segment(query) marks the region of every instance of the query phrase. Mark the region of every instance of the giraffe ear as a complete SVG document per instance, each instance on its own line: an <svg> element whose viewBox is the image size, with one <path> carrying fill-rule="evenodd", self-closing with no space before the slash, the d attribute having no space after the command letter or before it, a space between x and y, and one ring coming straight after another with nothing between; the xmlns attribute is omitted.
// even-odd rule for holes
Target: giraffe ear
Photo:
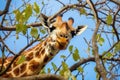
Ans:
<svg viewBox="0 0 120 80"><path fill-rule="evenodd" d="M69 26L72 26L74 22L74 20L71 16L68 20L68 22L67 22Z"/></svg>
<svg viewBox="0 0 120 80"><path fill-rule="evenodd" d="M78 26L75 30L71 31L72 37L77 36L75 35L79 35L87 29L87 25L83 26Z"/></svg>
<svg viewBox="0 0 120 80"><path fill-rule="evenodd" d="M62 14L61 14L57 16L56 19L56 23L58 23L62 22Z"/></svg>

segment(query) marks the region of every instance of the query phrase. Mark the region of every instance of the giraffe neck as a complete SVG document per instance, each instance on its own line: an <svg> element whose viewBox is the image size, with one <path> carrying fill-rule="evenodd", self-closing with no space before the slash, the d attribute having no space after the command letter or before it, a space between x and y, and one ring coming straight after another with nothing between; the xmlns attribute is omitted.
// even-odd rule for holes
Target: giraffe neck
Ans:
<svg viewBox="0 0 120 80"><path fill-rule="evenodd" d="M9 69L6 73L6 74L3 75L3 77L19 77L33 75L38 74L43 67L44 67L46 63L50 61L59 51L59 49L57 49L56 50L55 45L52 41L50 37L49 37L46 39L45 40L34 47L33 48L23 52L22 55L25 56L25 61L19 64L16 63L19 61L19 60L21 56L18 57L13 63ZM7 63L4 64L5 69L6 67L10 61L6 60Z"/></svg>

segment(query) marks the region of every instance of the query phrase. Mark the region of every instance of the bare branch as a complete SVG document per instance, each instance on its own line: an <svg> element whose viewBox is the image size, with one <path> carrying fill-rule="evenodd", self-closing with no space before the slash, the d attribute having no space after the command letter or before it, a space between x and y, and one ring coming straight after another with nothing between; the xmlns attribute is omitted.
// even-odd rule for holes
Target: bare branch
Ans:
<svg viewBox="0 0 120 80"><path fill-rule="evenodd" d="M116 18L118 13L119 13L120 9L120 6L114 16L113 21L113 22L112 26L116 36L118 41L119 41L119 36L117 31L115 27Z"/></svg>
<svg viewBox="0 0 120 80"><path fill-rule="evenodd" d="M0 42L2 42L3 46L5 46L8 51L14 55L16 54L11 50L9 48L4 42L2 38L1 37L0 35Z"/></svg>
<svg viewBox="0 0 120 80"><path fill-rule="evenodd" d="M109 0L111 1L120 6L120 1L118 0Z"/></svg>
<svg viewBox="0 0 120 80"><path fill-rule="evenodd" d="M95 58L97 70L102 78L104 79L102 80L108 80L106 76L106 74L107 76L106 71L104 67L102 63L101 65L101 61L99 57L98 50L97 41L96 36L100 25L100 21L99 21L97 12L93 3L91 0L86 0L89 5L91 8L95 17L97 24L96 22L96 27L92 37L92 41L93 51Z"/></svg>
<svg viewBox="0 0 120 80"><path fill-rule="evenodd" d="M12 0L7 0L7 2L4 10L0 12L0 16L2 16L2 15L7 13L8 12L11 1Z"/></svg>
<svg viewBox="0 0 120 80"><path fill-rule="evenodd" d="M86 63L91 62L95 62L95 57L89 57L85 59L82 59L78 62L72 65L69 69L71 72L75 70L77 70L78 67ZM110 58L112 59L107 58L103 58L103 56L102 55L98 56L101 58L99 59L110 61L120 61L120 58Z"/></svg>
<svg viewBox="0 0 120 80"><path fill-rule="evenodd" d="M58 75L48 74L39 74L41 75L37 75L31 76L23 77L9 78L0 78L0 80L68 80L63 77Z"/></svg>

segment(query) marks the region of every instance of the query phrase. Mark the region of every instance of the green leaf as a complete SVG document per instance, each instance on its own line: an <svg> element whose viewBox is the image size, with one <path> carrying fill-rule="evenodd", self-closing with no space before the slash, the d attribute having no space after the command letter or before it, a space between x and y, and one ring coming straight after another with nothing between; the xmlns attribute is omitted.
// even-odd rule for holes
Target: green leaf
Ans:
<svg viewBox="0 0 120 80"><path fill-rule="evenodd" d="M73 80L77 80L75 76L73 75L71 75L71 79Z"/></svg>
<svg viewBox="0 0 120 80"><path fill-rule="evenodd" d="M36 2L34 2L34 10L36 13L40 13L40 9Z"/></svg>
<svg viewBox="0 0 120 80"><path fill-rule="evenodd" d="M64 70L64 76L66 79L70 79L68 78L72 75L71 74L70 70L66 70L65 72Z"/></svg>
<svg viewBox="0 0 120 80"><path fill-rule="evenodd" d="M44 34L46 33L45 29L40 29L40 31L43 35Z"/></svg>
<svg viewBox="0 0 120 80"><path fill-rule="evenodd" d="M98 72L96 75L96 79L99 80L100 76Z"/></svg>
<svg viewBox="0 0 120 80"><path fill-rule="evenodd" d="M82 67L78 67L77 70L81 73L85 72L84 71Z"/></svg>
<svg viewBox="0 0 120 80"><path fill-rule="evenodd" d="M102 46L104 42L104 38L101 37L98 42L99 42L100 46Z"/></svg>
<svg viewBox="0 0 120 80"><path fill-rule="evenodd" d="M69 51L72 52L73 48L73 45L70 45L69 47Z"/></svg>
<svg viewBox="0 0 120 80"><path fill-rule="evenodd" d="M31 28L31 30L30 34L35 38L39 37L38 36L38 32L37 28Z"/></svg>
<svg viewBox="0 0 120 80"><path fill-rule="evenodd" d="M80 14L83 15L87 15L86 10L84 8L80 8Z"/></svg>
<svg viewBox="0 0 120 80"><path fill-rule="evenodd" d="M59 71L59 74L62 76L64 76L64 72L65 72L63 69Z"/></svg>
<svg viewBox="0 0 120 80"><path fill-rule="evenodd" d="M80 59L79 52L77 48L74 50L73 57L73 59L76 61Z"/></svg>
<svg viewBox="0 0 120 80"><path fill-rule="evenodd" d="M19 34L17 33L21 32L25 35L27 30L27 26L23 24L16 24L16 33Z"/></svg>
<svg viewBox="0 0 120 80"><path fill-rule="evenodd" d="M114 51L115 53L119 51L120 51L120 41L115 47Z"/></svg>
<svg viewBox="0 0 120 80"><path fill-rule="evenodd" d="M41 69L39 74L46 74L45 69L44 67L42 70Z"/></svg>
<svg viewBox="0 0 120 80"><path fill-rule="evenodd" d="M66 71L70 70L68 69L68 65L64 62L62 62L62 68L59 72L60 75L63 76L64 76L65 71Z"/></svg>
<svg viewBox="0 0 120 80"><path fill-rule="evenodd" d="M16 32L17 34L22 31L21 26L23 25L19 24L16 24Z"/></svg>
<svg viewBox="0 0 120 80"><path fill-rule="evenodd" d="M97 34L96 38L100 46L102 46L104 42L104 38L102 38L100 34Z"/></svg>
<svg viewBox="0 0 120 80"><path fill-rule="evenodd" d="M23 20L24 18L24 22L25 22L29 19L32 14L32 6L29 4L28 4L25 9L22 13L23 17L24 16Z"/></svg>
<svg viewBox="0 0 120 80"><path fill-rule="evenodd" d="M24 62L26 59L24 55L21 55L19 59L16 63L16 64L20 64Z"/></svg>
<svg viewBox="0 0 120 80"><path fill-rule="evenodd" d="M67 57L64 55L59 56L64 59Z"/></svg>
<svg viewBox="0 0 120 80"><path fill-rule="evenodd" d="M64 69L65 71L68 70L68 65L64 62L62 62L63 71Z"/></svg>
<svg viewBox="0 0 120 80"><path fill-rule="evenodd" d="M57 67L53 62L51 63L54 70L55 72L57 69Z"/></svg>
<svg viewBox="0 0 120 80"><path fill-rule="evenodd" d="M104 58L108 58L108 59L114 56L113 55L111 52L106 53L108 54L104 54L106 55L102 57Z"/></svg>
<svg viewBox="0 0 120 80"><path fill-rule="evenodd" d="M49 68L47 70L49 74L51 71L51 69Z"/></svg>
<svg viewBox="0 0 120 80"><path fill-rule="evenodd" d="M113 20L112 17L113 16L109 14L106 18L106 22L108 25L112 24Z"/></svg>
<svg viewBox="0 0 120 80"><path fill-rule="evenodd" d="M15 15L16 21L18 21L18 23L21 16L21 14L19 10L17 9L18 10L14 10L13 12Z"/></svg>

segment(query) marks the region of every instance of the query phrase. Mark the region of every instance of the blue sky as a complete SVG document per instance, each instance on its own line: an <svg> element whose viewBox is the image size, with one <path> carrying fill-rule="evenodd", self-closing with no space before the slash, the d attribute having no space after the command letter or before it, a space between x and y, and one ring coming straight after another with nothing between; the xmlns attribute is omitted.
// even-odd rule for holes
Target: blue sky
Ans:
<svg viewBox="0 0 120 80"><path fill-rule="evenodd" d="M80 15L79 11L73 10L71 10L69 11L63 15L63 21L68 21L66 20L70 17L73 17L74 18L74 22L76 22L72 25L76 27L79 25L88 25L88 26L87 30L80 35L73 38L70 43L69 45L75 45L73 46L79 49L79 53L82 59L83 58L87 58L88 56L88 54L86 52L88 47L83 38L85 38L89 41L92 37L93 31L92 33L91 29L94 29L95 25L95 21L92 19L83 15ZM12 35L12 36L8 38L5 42L9 47L10 45L10 49L17 53L18 52L26 45L27 45L27 41L25 37L20 35L18 40L16 40L15 33L14 31ZM44 0L46 5L48 3L50 4L44 8L46 9L42 11L42 13L46 13L46 15L50 15L49 16L55 13L61 9L62 5L56 1L54 0ZM95 63L91 62L93 63L88 63L88 65L84 68L85 80L95 80L96 78L95 72L94 71ZM51 62L53 62L57 65L59 66L61 64L62 58L61 60L60 55L64 54L65 56L69 55L69 53L68 49L66 50L60 51L58 55L56 55L54 59L46 65L46 67L50 67L51 69ZM20 5L21 7L22 2L19 0L12 0L12 5L10 9L10 12L14 10L15 9L17 9ZM72 64L77 63L73 61L72 56L66 61L69 66L74 65ZM6 0L1 0L0 3L3 3L0 6L0 10L3 10L5 5ZM31 0L33 1L29 2L33 4L34 1L36 1L36 3L40 5L40 9L42 6L41 1L43 0ZM100 47L101 50L100 53L104 52L102 51L109 49L106 47ZM69 0L60 0L66 4L70 3L69 2ZM34 17L30 18L29 23L34 22L34 18L32 18ZM77 3L77 0L70 0L72 4L73 3ZM108 46L106 41L106 43L104 45ZM79 77L78 77L78 80L81 78ZM1 35L3 33L1 32L0 32ZM1 22L1 18L0 16L0 20ZM76 71L73 72L76 73ZM59 60L59 64L58 62Z"/></svg>

